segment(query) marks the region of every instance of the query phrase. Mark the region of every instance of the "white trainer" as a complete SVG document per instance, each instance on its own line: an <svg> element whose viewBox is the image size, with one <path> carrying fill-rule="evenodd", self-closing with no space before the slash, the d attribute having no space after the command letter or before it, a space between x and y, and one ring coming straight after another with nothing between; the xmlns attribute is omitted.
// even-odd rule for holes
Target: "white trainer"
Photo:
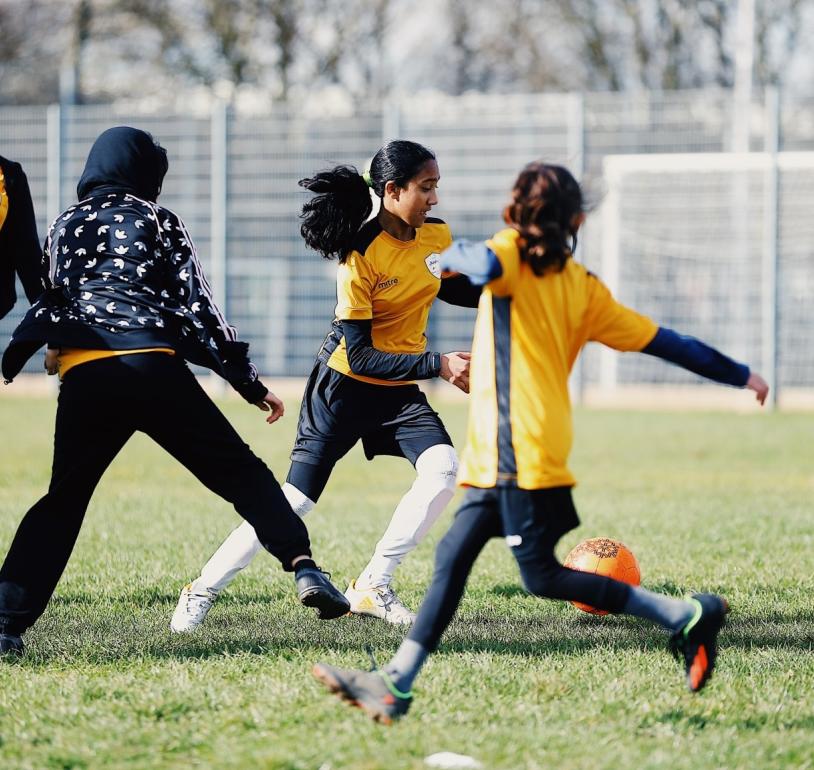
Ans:
<svg viewBox="0 0 814 770"><path fill-rule="evenodd" d="M218 593L205 589L194 589L191 583L184 586L181 591L177 606L171 618L170 628L173 633L181 633L194 631L202 624L217 597Z"/></svg>
<svg viewBox="0 0 814 770"><path fill-rule="evenodd" d="M416 615L404 605L391 586L387 585L374 587L367 589L356 589L356 581L352 581L344 594L350 603L351 613L376 617L393 624L410 625L415 621Z"/></svg>

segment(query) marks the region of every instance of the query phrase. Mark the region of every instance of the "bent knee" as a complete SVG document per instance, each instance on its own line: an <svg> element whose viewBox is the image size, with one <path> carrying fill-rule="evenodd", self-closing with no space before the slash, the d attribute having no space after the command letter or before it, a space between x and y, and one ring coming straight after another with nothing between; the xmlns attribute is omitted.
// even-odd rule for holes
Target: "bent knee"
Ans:
<svg viewBox="0 0 814 770"><path fill-rule="evenodd" d="M419 479L433 479L449 489L454 491L458 469L458 456L453 446L445 444L438 444L427 449L417 458L415 466Z"/></svg>

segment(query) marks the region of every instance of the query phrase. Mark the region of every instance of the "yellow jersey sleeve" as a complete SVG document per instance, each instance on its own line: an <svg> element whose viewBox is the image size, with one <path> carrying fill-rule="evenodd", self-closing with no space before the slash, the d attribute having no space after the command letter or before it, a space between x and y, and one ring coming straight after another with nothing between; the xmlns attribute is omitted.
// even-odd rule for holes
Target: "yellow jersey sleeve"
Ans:
<svg viewBox="0 0 814 770"><path fill-rule="evenodd" d="M657 324L647 317L638 313L615 300L610 291L594 274L586 273L588 296L587 319L587 329L588 339L599 342L619 351L638 351L644 348L655 336L658 330Z"/></svg>
<svg viewBox="0 0 814 770"><path fill-rule="evenodd" d="M372 298L374 288L376 284L375 273L372 266L368 260L357 252L352 252L345 262L338 266L337 277L337 295L336 318L340 320L371 320L373 315Z"/></svg>
<svg viewBox="0 0 814 770"><path fill-rule="evenodd" d="M504 230L495 234L492 239L486 241L486 245L497 257L501 265L502 271L501 275L487 284L493 295L499 297L511 296L514 292L520 271L520 255L517 243L518 233L513 230Z"/></svg>

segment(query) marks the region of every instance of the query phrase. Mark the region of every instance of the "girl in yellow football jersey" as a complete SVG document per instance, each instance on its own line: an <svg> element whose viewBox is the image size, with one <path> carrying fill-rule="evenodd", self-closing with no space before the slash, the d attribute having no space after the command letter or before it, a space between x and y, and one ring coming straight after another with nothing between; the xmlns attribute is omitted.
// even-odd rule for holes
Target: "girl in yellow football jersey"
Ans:
<svg viewBox="0 0 814 770"><path fill-rule="evenodd" d="M448 225L427 215L438 202L436 189L441 175L433 152L410 141L391 141L376 153L365 175L350 166L339 166L299 182L314 195L303 207L301 232L308 246L338 263L336 316L320 349L303 398L294 448L284 493L295 511L303 515L315 507L336 462L361 439L367 456L392 455L405 457L416 467L416 480L398 505L370 561L346 592L352 611L403 624L411 623L415 616L399 599L391 587L393 572L406 555L418 545L454 494L458 460L448 432L415 381L440 377L467 392L468 388L469 353L427 351L426 327L430 308L436 297L455 304L475 307L481 290L462 277L442 279L438 257L452 242ZM184 588L170 626L177 631L192 630L201 623L216 597L251 560L260 547L251 525L236 528L204 567L200 577ZM371 190L380 200L378 215L367 221L372 210Z"/></svg>
<svg viewBox="0 0 814 770"><path fill-rule="evenodd" d="M503 216L508 227L483 244L457 243L441 256L442 268L466 274L472 283L483 286L473 344L468 438L457 481L468 489L452 526L437 548L435 575L412 628L393 659L383 669L365 673L317 663L313 673L334 692L362 707L376 720L390 722L406 713L412 701L410 687L427 656L434 650L456 610L473 563L489 539L503 536L517 561L526 589L541 597L582 602L607 611L647 618L672 631L672 649L683 656L690 690L703 688L715 665L717 635L728 607L722 598L704 593L682 601L608 578L567 569L556 559L555 546L562 536L580 524L570 493L575 481L567 466L572 433L567 377L583 344L593 339L618 350L638 351L658 356L718 382L754 390L762 404L769 388L761 377L694 338L681 336L618 303L598 278L572 259L577 233L585 217L581 187L565 168L533 162L521 172Z"/></svg>

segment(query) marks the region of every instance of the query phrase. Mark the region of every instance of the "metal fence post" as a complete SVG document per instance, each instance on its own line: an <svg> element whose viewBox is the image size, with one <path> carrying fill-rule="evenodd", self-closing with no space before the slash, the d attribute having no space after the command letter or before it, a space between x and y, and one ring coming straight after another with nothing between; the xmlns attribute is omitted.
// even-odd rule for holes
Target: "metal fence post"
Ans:
<svg viewBox="0 0 814 770"><path fill-rule="evenodd" d="M392 140L400 138L401 128L401 107L400 100L394 96L390 96L383 102L382 123L382 142L385 143Z"/></svg>
<svg viewBox="0 0 814 770"><path fill-rule="evenodd" d="M211 117L210 142L211 147L210 220L211 285L215 302L228 319L227 252L228 157L228 131L229 107L226 102L218 101L213 104ZM225 385L217 392L222 395L225 389ZM214 377L215 381L222 384L220 377Z"/></svg>
<svg viewBox="0 0 814 770"><path fill-rule="evenodd" d="M47 109L47 152L46 175L46 216L48 225L62 212L62 172L63 142L62 107L58 104L52 104Z"/></svg>
<svg viewBox="0 0 814 770"><path fill-rule="evenodd" d="M780 139L780 96L777 88L769 87L765 93L765 113L766 117L765 146L768 161L764 177L762 262L761 269L761 322L762 369L770 387L769 404L773 409L777 406L779 385L778 378L779 329L778 318L779 264L778 248L780 204L778 154Z"/></svg>
<svg viewBox="0 0 814 770"><path fill-rule="evenodd" d="M619 298L620 282L621 219L620 196L620 175L613 157L605 157L603 163L603 174L607 188L607 193L601 205L602 229L602 249L601 260L602 278L613 295ZM613 390L618 385L618 353L604 346L600 352L599 384L603 391Z"/></svg>
<svg viewBox="0 0 814 770"><path fill-rule="evenodd" d="M583 93L573 93L568 96L567 115L567 146L568 162L576 179L582 182L585 172L585 99ZM570 378L570 390L572 400L579 405L583 402L585 381L584 359L581 354L577 359ZM581 260L583 251L582 244L579 240L574 258Z"/></svg>

